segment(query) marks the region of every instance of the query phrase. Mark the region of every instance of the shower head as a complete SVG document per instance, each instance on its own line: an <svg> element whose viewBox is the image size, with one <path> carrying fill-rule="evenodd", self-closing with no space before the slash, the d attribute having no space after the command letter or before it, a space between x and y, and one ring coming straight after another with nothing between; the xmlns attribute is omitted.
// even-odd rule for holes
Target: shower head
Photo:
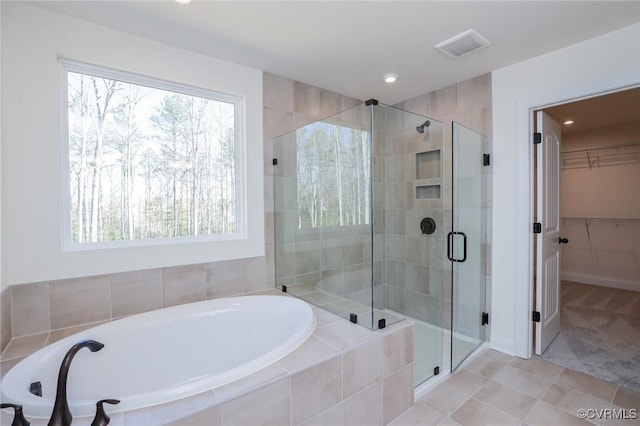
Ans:
<svg viewBox="0 0 640 426"><path fill-rule="evenodd" d="M430 126L430 121L428 120L427 119L424 123L416 127L416 130L420 133L424 133L425 129L425 128Z"/></svg>

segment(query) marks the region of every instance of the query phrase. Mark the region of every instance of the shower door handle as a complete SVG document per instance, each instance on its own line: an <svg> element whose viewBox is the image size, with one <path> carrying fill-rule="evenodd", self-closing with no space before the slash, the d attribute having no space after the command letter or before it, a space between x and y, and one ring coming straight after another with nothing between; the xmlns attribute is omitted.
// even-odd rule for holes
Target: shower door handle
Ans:
<svg viewBox="0 0 640 426"><path fill-rule="evenodd" d="M450 261L455 262L465 262L467 258L467 237L465 233L461 232L449 232L447 236L447 256ZM463 255L462 259L453 257L452 248L452 242L456 235L461 235L463 239Z"/></svg>

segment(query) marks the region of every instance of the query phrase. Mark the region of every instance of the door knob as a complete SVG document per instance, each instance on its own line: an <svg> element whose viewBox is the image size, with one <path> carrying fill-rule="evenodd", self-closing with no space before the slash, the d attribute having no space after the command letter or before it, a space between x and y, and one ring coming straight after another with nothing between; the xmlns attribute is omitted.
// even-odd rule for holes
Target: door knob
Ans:
<svg viewBox="0 0 640 426"><path fill-rule="evenodd" d="M566 238L559 237L558 239L558 243L561 244L566 244L570 241Z"/></svg>

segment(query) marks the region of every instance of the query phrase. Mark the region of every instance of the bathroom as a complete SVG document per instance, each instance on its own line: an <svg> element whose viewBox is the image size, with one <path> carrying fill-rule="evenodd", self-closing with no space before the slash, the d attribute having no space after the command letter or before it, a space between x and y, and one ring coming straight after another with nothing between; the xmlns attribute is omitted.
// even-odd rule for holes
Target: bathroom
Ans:
<svg viewBox="0 0 640 426"><path fill-rule="evenodd" d="M37 223L19 239L15 231L3 226L3 238L12 240L12 246L3 245L3 282L2 305L2 347L5 348L11 338L23 337L24 347L14 346L15 353L3 356L2 370L12 366L19 359L72 329L76 331L88 324L94 325L132 314L195 301L272 289L276 287L274 226L273 149L271 139L312 122L360 105L362 101L269 73L253 73L251 79L259 81L253 89L262 101L251 106L253 114L258 107L263 125L247 131L258 132L265 145L252 148L248 161L258 161L247 167L253 172L259 169L263 173L253 181L262 183L263 187L248 186L249 198L259 209L247 207L252 216L250 224L262 235L245 247L231 247L232 256L241 251L245 256L212 263L187 246L183 253L160 251L154 261L145 256L125 260L121 254L99 266L90 252L47 261L47 250L59 241L57 215L50 209L58 203L57 192L46 186L35 200L24 200L20 196L23 187L13 188L8 195L3 187L3 206L20 205L19 209L3 214L3 224ZM433 92L422 94L400 103L395 107L440 121L449 127L452 120L460 122L493 140L496 106L501 114L511 105L501 97L498 105L492 94L509 92L505 78L498 89L493 87L494 76L486 74L448 86ZM167 65L160 58L176 55L185 61L207 61L187 51L155 45L151 48L137 37L72 19L40 11L29 17L31 28L54 28L59 25L95 31L99 40L106 43L110 39L139 48L138 52L160 51L151 67ZM10 146L11 134L3 136L3 161L32 161L32 168L14 175L3 162L3 186L13 186L12 178L26 186L28 182L24 177L31 170L44 169L54 181L57 172L45 164L51 157L58 155L58 147L45 143L36 147ZM506 190L498 196L504 213L488 215L489 222L511 220L508 199L517 191L509 186L512 171L503 169L513 149L507 140L515 136L502 126L501 155L494 146L487 151L492 154L492 171L495 164L501 174L500 184L489 184L489 191ZM487 302L491 301L491 293L500 292L503 299L514 291L508 284L493 285L496 280L491 267L496 265L495 249L487 264ZM99 54L89 55L79 47L68 46L58 55L84 57L86 61L100 63ZM504 351L509 342L509 330L502 322L501 333L491 335L492 345ZM41 80L36 76L32 81L48 81L41 90L54 98L56 88L52 78ZM385 423L408 406L404 399L383 418ZM29 259L48 265L48 270L30 271ZM509 310L500 312L493 309L490 328L496 315L509 323ZM510 266L500 268L501 283L509 282ZM3 106L3 123L19 119ZM502 243L506 237L510 241L499 249L503 252L515 244L510 237L498 235ZM48 129L56 129L55 117L43 120ZM42 140L42 129L30 129L35 139ZM39 234L47 236L38 247L34 246ZM41 211L50 211L52 217L42 221ZM3 79L11 77L11 71L3 69ZM315 415L332 408L334 404L321 408ZM65 269L74 265L73 274L66 274ZM489 239L489 254L496 242ZM32 42L24 31L25 43ZM135 57L118 60L135 62ZM450 132L444 131L445 138L450 138ZM10 90L3 84L3 94ZM312 419L302 416L300 422ZM503 163L495 162L502 155ZM505 352L517 352L512 347ZM490 238L497 233L487 232Z"/></svg>

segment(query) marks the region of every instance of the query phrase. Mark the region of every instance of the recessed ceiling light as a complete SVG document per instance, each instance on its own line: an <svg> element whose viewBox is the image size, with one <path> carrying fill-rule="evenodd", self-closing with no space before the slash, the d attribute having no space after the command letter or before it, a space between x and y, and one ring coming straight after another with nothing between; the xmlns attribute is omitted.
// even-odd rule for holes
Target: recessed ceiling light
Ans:
<svg viewBox="0 0 640 426"><path fill-rule="evenodd" d="M569 125L570 125L574 123L574 121L572 120L567 120L562 124Z"/></svg>
<svg viewBox="0 0 640 426"><path fill-rule="evenodd" d="M398 76L395 74L389 74L384 76L384 81L389 84L396 82Z"/></svg>
<svg viewBox="0 0 640 426"><path fill-rule="evenodd" d="M175 0L177 3L182 4L187 4L191 3L192 0Z"/></svg>

